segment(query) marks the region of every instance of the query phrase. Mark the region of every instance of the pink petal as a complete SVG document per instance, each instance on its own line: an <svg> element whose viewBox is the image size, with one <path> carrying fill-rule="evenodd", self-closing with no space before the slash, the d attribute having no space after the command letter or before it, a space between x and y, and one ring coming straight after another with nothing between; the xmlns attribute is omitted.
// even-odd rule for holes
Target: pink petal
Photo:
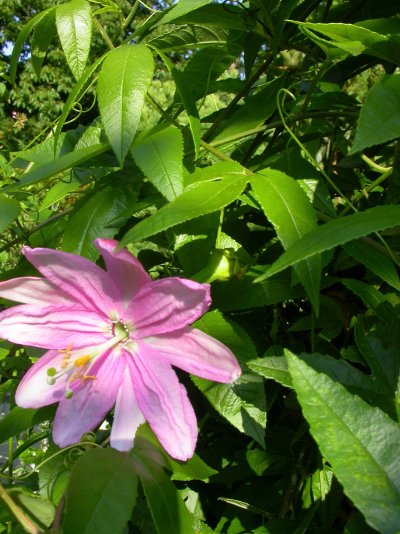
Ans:
<svg viewBox="0 0 400 534"><path fill-rule="evenodd" d="M98 310L102 316L108 316L110 312L115 310L115 301L118 297L118 291L108 274L95 264L89 260L80 256L60 251L43 248L35 248L23 247L22 252L27 258L37 269L44 276L53 284L70 296L84 307L90 310Z"/></svg>
<svg viewBox="0 0 400 534"><path fill-rule="evenodd" d="M118 391L114 414L114 419L111 432L110 441L112 447L121 451L129 451L133 446L134 438L138 427L146 421L137 403L133 387L132 378L128 366L124 370L123 381Z"/></svg>
<svg viewBox="0 0 400 534"><path fill-rule="evenodd" d="M197 425L196 418L185 389L179 382L175 373L169 364L159 359L156 353L149 347L140 345L131 360L127 360L131 370L136 399L144 416L163 447L174 458L184 461L193 456L197 438Z"/></svg>
<svg viewBox="0 0 400 534"><path fill-rule="evenodd" d="M0 313L0 337L12 342L49 349L64 349L71 344L76 348L97 345L108 339L106 335L106 324L97 313L81 309L74 304L63 304L59 306L52 306L42 307L27 304L15 306Z"/></svg>
<svg viewBox="0 0 400 534"><path fill-rule="evenodd" d="M197 329L188 328L175 332L147 338L141 340L141 345L145 343L149 345L158 352L163 359L171 364L192 374L214 381L228 383L233 381L239 377L241 373L240 367L233 353L223 344L214 338Z"/></svg>
<svg viewBox="0 0 400 534"><path fill-rule="evenodd" d="M206 284L201 284L189 280L172 277L155 281L143 287L127 309L126 316L132 319L137 338L141 338L153 335L157 335L181 329L193 322L206 312L211 302L210 293L210 286Z"/></svg>
<svg viewBox="0 0 400 534"><path fill-rule="evenodd" d="M37 408L60 401L65 395L65 384L68 376L60 377L54 385L49 385L46 380L47 376L47 370L52 367L60 368L59 367L64 356L57 351L51 350L43 355L28 371L22 379L17 389L15 396L16 404L21 407L26 408Z"/></svg>
<svg viewBox="0 0 400 534"><path fill-rule="evenodd" d="M97 239L94 243L97 249L100 251L106 265L108 273L120 291L120 299L125 307L138 291L146 284L151 282L151 278L144 269L141 264L130 252L123 248L115 250L119 242L109 239Z"/></svg>
<svg viewBox="0 0 400 534"><path fill-rule="evenodd" d="M68 302L72 302L71 298L55 286L46 280L38 277L21 277L2 282L0 282L0 297L17 302L27 304L38 304L42 305L49 304L54 304Z"/></svg>
<svg viewBox="0 0 400 534"><path fill-rule="evenodd" d="M83 384L79 381L75 381L71 387L74 393L70 399L62 398L56 413L53 428L53 439L58 446L63 447L79 442L83 434L94 429L103 421L106 415L112 408L115 402L118 390L121 384L126 362L125 358L120 356L119 352L109 351L97 360L89 374L96 376L96 380L88 380Z"/></svg>

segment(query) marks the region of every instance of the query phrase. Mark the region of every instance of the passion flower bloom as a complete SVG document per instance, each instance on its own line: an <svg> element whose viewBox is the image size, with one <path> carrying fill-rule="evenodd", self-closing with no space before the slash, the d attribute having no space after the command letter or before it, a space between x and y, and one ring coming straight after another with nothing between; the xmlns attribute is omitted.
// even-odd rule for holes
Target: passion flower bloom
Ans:
<svg viewBox="0 0 400 534"><path fill-rule="evenodd" d="M193 456L198 432L196 418L185 389L179 382L172 366L210 380L228 383L240 376L240 368L232 352L220 342L190 325L207 311L211 301L209 285L175 277L153 281L136 258L125 249L114 250L118 242L100 238L94 242L104 260L106 271L84 257L45 248L23 248L22 252L43 276L18 278L0 283L0 296L21 304L0 312L0 336L12 342L48 349L24 376L16 392L16 404L26 408L35 408L59 402L53 426L53 440L61 447L77 443L83 434L97 427L114 406L114 416L110 440L112 447L122 451L132 449L136 428L146 420L167 452L176 459L185 460Z"/></svg>

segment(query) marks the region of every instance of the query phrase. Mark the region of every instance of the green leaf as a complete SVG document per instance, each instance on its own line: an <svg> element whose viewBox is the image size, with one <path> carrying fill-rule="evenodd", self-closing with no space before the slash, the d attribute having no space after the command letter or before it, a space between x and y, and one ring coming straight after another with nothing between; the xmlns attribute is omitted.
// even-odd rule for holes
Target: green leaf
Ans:
<svg viewBox="0 0 400 534"><path fill-rule="evenodd" d="M23 175L19 181L11 185L3 187L2 191L15 191L25 186L33 184L75 167L105 152L110 148L107 142L76 150L61 157L54 161L39 166Z"/></svg>
<svg viewBox="0 0 400 534"><path fill-rule="evenodd" d="M97 87L98 101L102 122L107 136L121 166L130 148L140 121L140 117L146 93L152 80L154 69L154 60L151 52L146 46L140 45L125 45L110 52L103 63L98 79Z"/></svg>
<svg viewBox="0 0 400 534"><path fill-rule="evenodd" d="M15 82L16 75L18 63L19 58L23 50L23 46L28 36L38 23L52 11L56 9L57 6L53 6L41 12L36 15L23 27L16 40L14 44L10 60L10 81L13 85Z"/></svg>
<svg viewBox="0 0 400 534"><path fill-rule="evenodd" d="M155 25L165 24L169 23L173 21L177 18L182 16L203 6L209 3L212 0L179 0L179 2L166 12L162 19Z"/></svg>
<svg viewBox="0 0 400 534"><path fill-rule="evenodd" d="M266 273L256 280L259 281L283 270L307 258L371 233L394 227L399 224L400 216L400 206L392 205L384 205L371 208L367 210L330 221L318 227L307 234L291 246L282 255L272 266L267 269Z"/></svg>
<svg viewBox="0 0 400 534"><path fill-rule="evenodd" d="M234 427L252 438L263 447L265 446L266 408L266 402L263 378L254 375L244 374L232 384L216 384L205 379L197 377L192 377L193 382L202 392L217 412L227 419Z"/></svg>
<svg viewBox="0 0 400 534"><path fill-rule="evenodd" d="M342 278L341 283L351 291L358 296L359 296L366 306L368 308L375 310L385 301L384 297L376 288L369 284L353 279L348 279Z"/></svg>
<svg viewBox="0 0 400 534"><path fill-rule="evenodd" d="M42 65L51 42L56 33L55 18L55 13L53 9L47 13L36 25L31 40L31 52L32 56L31 59L33 67L38 78L40 77Z"/></svg>
<svg viewBox="0 0 400 534"><path fill-rule="evenodd" d="M183 138L179 129L173 126L163 126L155 128L149 132L140 136L136 139L132 148L132 154L135 161L145 175L149 180L167 200L172 200L181 194L183 190Z"/></svg>
<svg viewBox="0 0 400 534"><path fill-rule="evenodd" d="M400 291L400 279L392 260L368 244L358 241L353 241L344 246L345 251L352 256L387 283L399 291Z"/></svg>
<svg viewBox="0 0 400 534"><path fill-rule="evenodd" d="M248 362L248 367L265 378L274 380L286 387L292 387L292 381L290 373L289 374L287 363L284 356L266 356L266 357L254 359Z"/></svg>
<svg viewBox="0 0 400 534"><path fill-rule="evenodd" d="M232 384L217 384L207 380L192 376L193 382L203 393L215 409L234 426L254 439L261 445L265 445L264 439L266 420L266 402L263 379L246 373ZM206 314L196 322L195 326L211 336L219 340L230 348L237 358L244 369L248 360L257 356L257 351L249 335L235 323L227 320L219 312L215 311Z"/></svg>
<svg viewBox="0 0 400 534"><path fill-rule="evenodd" d="M20 204L17 200L9 198L4 195L0 195L0 233L19 216L20 210Z"/></svg>
<svg viewBox="0 0 400 534"><path fill-rule="evenodd" d="M128 188L122 186L109 186L96 190L82 201L70 216L66 226L62 246L62 250L85 256L94 261L98 258L99 253L92 243L97 237L112 238L116 233L118 229L130 215L130 210L136 199L136 195L129 192Z"/></svg>
<svg viewBox="0 0 400 534"><path fill-rule="evenodd" d="M263 124L272 114L276 109L276 98L279 90L283 87L286 80L285 76L281 76L268 83L263 88L256 93L246 98L244 104L240 106L236 110L225 123L223 123L222 128L212 140L219 141L253 129Z"/></svg>
<svg viewBox="0 0 400 534"><path fill-rule="evenodd" d="M14 407L11 411L2 418L0 422L0 443L4 442L11 437L17 435L21 432L32 426L32 420L37 410L33 409L27 409L18 407Z"/></svg>
<svg viewBox="0 0 400 534"><path fill-rule="evenodd" d="M85 0L74 0L58 5L56 12L56 22L57 30L63 50L65 54L67 62L76 80L79 80L85 69L90 49L92 30L92 20L90 3Z"/></svg>
<svg viewBox="0 0 400 534"><path fill-rule="evenodd" d="M400 73L386 76L375 84L368 93L361 111L355 134L354 142L350 153L354 153L362 151L371 146L387 142L400 136Z"/></svg>
<svg viewBox="0 0 400 534"><path fill-rule="evenodd" d="M286 250L303 236L317 227L317 219L313 208L305 192L296 181L280 171L269 169L262 171L262 176L253 176L250 181L254 192L267 217L273 225L282 244ZM296 264L295 269L317 313L319 308L319 293L321 270L321 257L316 255Z"/></svg>
<svg viewBox="0 0 400 534"><path fill-rule="evenodd" d="M130 453L131 460L139 476L155 526L159 534L188 534L193 532L191 516L182 499L177 489L165 472L162 466L157 461L158 453L158 449L142 449L135 447Z"/></svg>
<svg viewBox="0 0 400 534"><path fill-rule="evenodd" d="M312 359L302 360L287 350L287 358L295 389L304 414L310 426L310 431L320 447L321 452L331 465L334 473L343 487L345 492L363 514L369 524L383 534L397 534L400 521L400 465L398 461L398 445L400 438L400 427L379 409L370 406L358 397L349 393L342 385L334 381L326 375L318 372L312 368Z"/></svg>
<svg viewBox="0 0 400 534"><path fill-rule="evenodd" d="M143 239L181 223L192 219L221 209L236 199L244 189L246 183L246 179L244 171L242 167L238 165L232 165L232 172L224 178L220 178L220 173L216 173L216 181L200 182L188 187L181 195L148 218L141 221L125 235L121 242L121 245Z"/></svg>
<svg viewBox="0 0 400 534"><path fill-rule="evenodd" d="M78 103L81 98L89 87L92 81L92 77L96 70L110 52L108 52L99 58L85 70L71 91L66 101L58 120L54 135L55 143L54 149L56 153L62 129L69 114L76 103Z"/></svg>
<svg viewBox="0 0 400 534"><path fill-rule="evenodd" d="M237 279L232 279L222 283L213 284L213 303L222 311L243 310L256 307L269 306L281 302L283 302L305 296L304 292L300 290L299 286L293 288L291 282L291 277L289 272L282 273L254 284L256 277L261 275L264 269L260 266L253 266L251 270Z"/></svg>
<svg viewBox="0 0 400 534"><path fill-rule="evenodd" d="M132 459L126 454L110 448L106 449L91 449L74 465L66 492L66 501L65 516L63 534L99 534L122 533L131 516L134 505L136 501L138 477Z"/></svg>
<svg viewBox="0 0 400 534"><path fill-rule="evenodd" d="M227 29L204 25L186 26L177 27L174 25L160 27L160 31L152 32L143 42L155 47L164 52L175 52L179 50L184 50L196 48L213 46L214 47L226 44L229 33Z"/></svg>

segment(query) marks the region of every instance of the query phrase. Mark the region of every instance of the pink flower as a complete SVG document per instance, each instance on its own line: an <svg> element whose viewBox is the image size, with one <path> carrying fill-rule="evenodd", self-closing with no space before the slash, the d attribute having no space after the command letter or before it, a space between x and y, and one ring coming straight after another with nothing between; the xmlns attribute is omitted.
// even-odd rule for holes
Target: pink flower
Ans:
<svg viewBox="0 0 400 534"><path fill-rule="evenodd" d="M193 456L198 432L196 418L185 389L179 382L171 365L206 379L228 383L240 376L240 368L232 352L220 342L189 325L206 312L211 302L209 285L174 277L152 281L137 259L124 249L115 251L116 241L98 238L94 243L102 254L107 271L83 257L51 249L23 247L23 253L43 276L18 278L0 283L0 297L22 303L0 313L0 336L12 342L48 349L23 378L16 392L16 402L21 407L36 408L59 401L53 427L53 439L61 448L78 442L83 434L96 428L114 406L114 419L111 432L111 446L124 452L132 447L137 427L146 420L167 452L174 458L185 460Z"/></svg>

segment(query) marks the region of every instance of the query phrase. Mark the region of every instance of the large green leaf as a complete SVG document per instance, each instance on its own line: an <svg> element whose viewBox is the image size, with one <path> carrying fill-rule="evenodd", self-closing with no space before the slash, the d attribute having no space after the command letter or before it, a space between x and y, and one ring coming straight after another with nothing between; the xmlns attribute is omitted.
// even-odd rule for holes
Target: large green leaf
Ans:
<svg viewBox="0 0 400 534"><path fill-rule="evenodd" d="M232 384L217 384L207 380L192 376L193 381L206 397L216 410L240 431L245 433L264 446L264 439L266 420L266 401L263 381L261 377L245 374ZM209 335L218 339L230 348L241 364L242 368L246 368L246 362L257 355L255 347L251 339L245 331L235 323L227 320L217 311L208 313L196 322L194 325Z"/></svg>
<svg viewBox="0 0 400 534"><path fill-rule="evenodd" d="M177 18L182 16L207 4L212 0L179 0L179 2L166 12L161 21L157 23L157 25L169 23L173 21Z"/></svg>
<svg viewBox="0 0 400 534"><path fill-rule="evenodd" d="M378 33L380 31L384 32L388 30L393 31L393 25L385 27L381 22L369 24L370 20L356 24L330 23L327 24L319 23L301 23L300 28L305 34L316 42L329 56L331 52L335 48L348 54L357 55L364 53L377 57L384 60L395 62L400 50L400 43L396 42L396 39L389 36Z"/></svg>
<svg viewBox="0 0 400 534"><path fill-rule="evenodd" d="M22 176L20 180L14 184L4 187L1 191L13 191L51 177L72 168L76 167L85 162L105 152L110 148L106 142L88 147L79 149L65 155L55 160L37 167L33 170L28 172Z"/></svg>
<svg viewBox="0 0 400 534"><path fill-rule="evenodd" d="M400 465L398 461L398 445L400 438L400 427L378 408L374 408L358 397L349 393L342 385L312 368L312 358L301 359L287 351L287 358L295 389L312 434L348 496L365 516L369 524L383 534L397 534L400 521Z"/></svg>
<svg viewBox="0 0 400 534"><path fill-rule="evenodd" d="M132 154L137 164L148 179L168 200L173 200L183 192L183 138L179 129L173 126L162 126L154 129L144 135L138 136L132 147Z"/></svg>
<svg viewBox="0 0 400 534"><path fill-rule="evenodd" d="M74 465L66 492L65 500L66 504L63 534L108 534L112 533L122 534L131 515L136 500L138 479L135 468L131 458L126 454L110 448L106 449L91 449Z"/></svg>
<svg viewBox="0 0 400 534"><path fill-rule="evenodd" d="M317 227L317 219L313 208L305 192L296 181L280 171L266 168L261 175L251 177L251 186L267 217L271 221L284 248L288 248L295 243L303 236ZM319 291L321 271L321 260L318 254L294 265L295 269L317 312L319 308Z"/></svg>
<svg viewBox="0 0 400 534"><path fill-rule="evenodd" d="M130 460L135 467L140 479L155 526L159 534L188 534L193 532L192 523L192 518L181 497L177 489L165 472L157 449L147 444L146 448L136 447L130 452ZM114 529L109 532L115 532Z"/></svg>
<svg viewBox="0 0 400 534"><path fill-rule="evenodd" d="M390 205L372 207L364 212L357 213L330 221L325 224L318 227L307 234L291 246L282 255L272 266L267 269L266 273L256 280L259 281L283 270L301 261L314 255L330 249L371 233L394 227L398 225L400 220L400 206Z"/></svg>
<svg viewBox="0 0 400 534"><path fill-rule="evenodd" d="M264 121L268 119L276 109L276 99L278 92L284 85L285 77L282 76L268 83L263 88L256 93L246 98L245 103L237 108L237 109L222 126L213 140L222 140L237 135L246 131L251 130L261 125Z"/></svg>
<svg viewBox="0 0 400 534"><path fill-rule="evenodd" d="M96 190L81 202L76 209L71 215L66 226L62 246L63 250L88 257L89 259L96 260L99 254L92 242L98 237L113 238L119 227L123 224L130 214L130 210L136 199L136 195L129 192L128 187L119 186L109 186Z"/></svg>
<svg viewBox="0 0 400 534"><path fill-rule="evenodd" d="M32 55L31 59L33 67L38 78L40 77L42 65L51 42L56 33L55 18L55 11L51 10L36 24L31 41L31 51Z"/></svg>
<svg viewBox="0 0 400 534"><path fill-rule="evenodd" d="M16 74L18 65L18 61L23 49L24 44L27 38L30 33L42 19L46 17L50 12L56 9L56 6L53 6L39 13L29 20L29 22L23 27L16 40L14 44L10 60L10 82L15 83Z"/></svg>
<svg viewBox="0 0 400 534"><path fill-rule="evenodd" d="M360 241L354 241L345 245L344 248L346 252L355 258L388 284L400 291L400 279L397 273L397 271L391 259L369 245Z"/></svg>
<svg viewBox="0 0 400 534"><path fill-rule="evenodd" d="M85 69L90 49L92 30L92 26L91 5L85 0L73 0L58 6L56 12L56 22L57 30L67 62L76 80L79 80Z"/></svg>
<svg viewBox="0 0 400 534"><path fill-rule="evenodd" d="M227 29L203 24L192 26L187 25L178 27L174 25L162 27L157 31L150 34L143 42L153 46L165 52L175 52L178 50L184 50L203 47L225 45L229 33Z"/></svg>
<svg viewBox="0 0 400 534"><path fill-rule="evenodd" d="M122 167L125 158L130 148L138 126L146 93L153 77L154 67L153 55L145 45L132 45L128 44L111 51L104 61L98 78L97 89L99 108L102 122L111 145Z"/></svg>
<svg viewBox="0 0 400 534"><path fill-rule="evenodd" d="M122 245L131 242L143 239L181 223L192 219L221 209L236 199L244 189L246 182L245 171L237 164L232 166L232 172L221 178L220 172L216 172L216 180L212 181L200 182L188 187L181 195L148 218L141 221L125 235L121 242Z"/></svg>
<svg viewBox="0 0 400 534"><path fill-rule="evenodd" d="M0 232L2 231L19 216L20 210L20 204L17 200L9 198L4 195L0 195Z"/></svg>
<svg viewBox="0 0 400 534"><path fill-rule="evenodd" d="M400 136L400 73L386 76L375 84L368 93L361 111L355 134L354 143L351 150L352 154L363 150L368 147L389 141Z"/></svg>
<svg viewBox="0 0 400 534"><path fill-rule="evenodd" d="M265 378L273 380L287 387L292 387L292 381L290 373L289 374L287 363L284 356L266 356L266 357L254 359L248 362L248 367Z"/></svg>

